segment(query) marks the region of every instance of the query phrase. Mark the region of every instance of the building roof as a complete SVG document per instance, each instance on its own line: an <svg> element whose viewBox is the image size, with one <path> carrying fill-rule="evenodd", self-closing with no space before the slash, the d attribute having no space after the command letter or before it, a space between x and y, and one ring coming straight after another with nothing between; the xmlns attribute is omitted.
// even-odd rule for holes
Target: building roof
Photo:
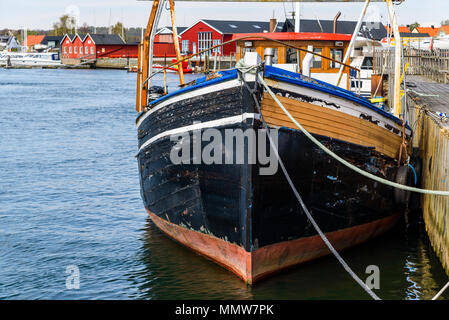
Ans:
<svg viewBox="0 0 449 320"><path fill-rule="evenodd" d="M429 37L431 36L427 33L422 33L404 32L400 32L400 36L402 37L413 38L424 38ZM394 35L393 36L394 38Z"/></svg>
<svg viewBox="0 0 449 320"><path fill-rule="evenodd" d="M27 38L27 46L29 47L33 46L37 44L40 44L43 39L44 39L45 35L28 35Z"/></svg>
<svg viewBox="0 0 449 320"><path fill-rule="evenodd" d="M410 27L404 26L399 26L398 29L399 27L399 32L402 33L409 33L412 31L408 28ZM391 26L387 25L389 26L385 26L385 27L388 33L389 32L393 32L389 29L391 29Z"/></svg>
<svg viewBox="0 0 449 320"><path fill-rule="evenodd" d="M350 41L352 37L351 35L334 33L308 32L302 32L298 33L292 32L283 32L267 33L264 32L260 33L234 34L232 39L236 39L242 37L251 36L255 38L246 38L242 41L261 40L265 40L261 38L256 38L259 36L263 37L267 37L275 40L284 41L300 40L309 41Z"/></svg>
<svg viewBox="0 0 449 320"><path fill-rule="evenodd" d="M269 22L253 21L248 21L226 20L204 20L204 19L195 23L191 26L178 33L182 34L195 25L199 22L205 23L218 32L222 34L248 33L269 32ZM276 30L280 32L282 29L283 23L277 25Z"/></svg>
<svg viewBox="0 0 449 320"><path fill-rule="evenodd" d="M430 35L428 36L435 37L436 37L440 31L440 28L430 27L418 27L415 29L419 32L417 33L426 33Z"/></svg>
<svg viewBox="0 0 449 320"><path fill-rule="evenodd" d="M65 36L48 36L48 35L44 37L40 43L43 44L48 45L46 44L50 41L54 41L58 43L56 44L59 44L63 38Z"/></svg>
<svg viewBox="0 0 449 320"><path fill-rule="evenodd" d="M8 44L13 38L13 36L5 35L0 35L0 43Z"/></svg>
<svg viewBox="0 0 449 320"><path fill-rule="evenodd" d="M161 28L157 30L156 34L172 34L173 32L173 28L171 26L168 26ZM187 27L178 27L177 25L177 30L178 34L182 33L183 31L187 29Z"/></svg>
<svg viewBox="0 0 449 320"><path fill-rule="evenodd" d="M88 34L92 39L96 45L118 45L125 44L124 40L118 35L114 34ZM85 37L81 39L84 41Z"/></svg>
<svg viewBox="0 0 449 320"><path fill-rule="evenodd" d="M300 19L300 32L314 32L333 33L334 20ZM370 23L363 22L359 34L361 36L369 39L380 40L387 36L387 31L382 23ZM342 34L348 34L352 35L357 24L357 21L342 21L338 20L337 25L336 32ZM294 31L295 21L294 19L287 19L283 26L282 32Z"/></svg>

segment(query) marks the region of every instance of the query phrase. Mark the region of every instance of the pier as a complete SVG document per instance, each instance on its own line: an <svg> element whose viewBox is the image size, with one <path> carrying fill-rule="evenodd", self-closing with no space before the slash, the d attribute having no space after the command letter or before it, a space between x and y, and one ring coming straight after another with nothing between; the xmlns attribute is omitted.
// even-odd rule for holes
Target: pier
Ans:
<svg viewBox="0 0 449 320"><path fill-rule="evenodd" d="M408 87L407 94L407 102L409 109L408 121L414 130L413 149L418 150L422 162L422 188L433 190L448 190L449 184L449 118L444 114L449 115L449 83L440 83L423 76L407 76L407 83ZM447 273L449 272L449 198L443 196L421 195L421 205L426 229L433 248Z"/></svg>
<svg viewBox="0 0 449 320"><path fill-rule="evenodd" d="M405 96L403 103L405 112L404 117L414 131L412 146L415 154L419 155L421 168L417 168L421 173L421 188L425 189L447 191L449 187L449 68L449 50L422 50L405 46L402 53L403 59L402 71L403 77L402 92ZM449 197L430 195L421 195L421 202L422 213L426 230L435 252L438 256L445 270L449 275ZM390 50L376 50L374 60L374 73L380 75L379 81L374 84L377 88L377 95L387 96L387 103L392 107L388 97L393 90L394 68L394 53Z"/></svg>

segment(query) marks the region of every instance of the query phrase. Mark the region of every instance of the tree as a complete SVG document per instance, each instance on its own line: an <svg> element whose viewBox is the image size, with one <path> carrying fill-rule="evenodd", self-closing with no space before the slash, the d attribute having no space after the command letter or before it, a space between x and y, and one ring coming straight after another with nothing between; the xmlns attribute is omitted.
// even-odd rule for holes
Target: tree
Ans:
<svg viewBox="0 0 449 320"><path fill-rule="evenodd" d="M125 32L125 29L122 22L117 22L112 28L112 34L116 34L121 36L125 42L126 35Z"/></svg>
<svg viewBox="0 0 449 320"><path fill-rule="evenodd" d="M86 23L84 23L79 29L79 33L81 34L85 34L89 33L90 29L89 25Z"/></svg>
<svg viewBox="0 0 449 320"><path fill-rule="evenodd" d="M417 22L414 23L409 26L410 31L414 32L412 31L414 30L418 27L420 27L420 24Z"/></svg>
<svg viewBox="0 0 449 320"><path fill-rule="evenodd" d="M76 22L75 18L67 14L65 14L59 18L59 21L53 24L53 35L64 35L67 33L74 33L74 28L76 24Z"/></svg>

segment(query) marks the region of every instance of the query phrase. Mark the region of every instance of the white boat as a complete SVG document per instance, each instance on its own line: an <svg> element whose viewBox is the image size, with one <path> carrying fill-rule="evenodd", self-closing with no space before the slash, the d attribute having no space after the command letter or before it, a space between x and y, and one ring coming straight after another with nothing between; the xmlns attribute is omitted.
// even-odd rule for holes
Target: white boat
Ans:
<svg viewBox="0 0 449 320"><path fill-rule="evenodd" d="M59 57L59 53L55 52L38 52L34 53L20 52L4 52L0 54L0 66L9 66L16 67L14 66L37 67L47 67L54 66L52 67L63 66Z"/></svg>
<svg viewBox="0 0 449 320"><path fill-rule="evenodd" d="M371 80L373 72L374 58L374 49L377 47L382 47L382 45L379 41L375 41L359 36L356 40L354 45L354 49L351 55L351 66L360 70L360 78L356 77L358 76L351 77L351 91L355 92L359 92L360 95L367 98L371 98Z"/></svg>

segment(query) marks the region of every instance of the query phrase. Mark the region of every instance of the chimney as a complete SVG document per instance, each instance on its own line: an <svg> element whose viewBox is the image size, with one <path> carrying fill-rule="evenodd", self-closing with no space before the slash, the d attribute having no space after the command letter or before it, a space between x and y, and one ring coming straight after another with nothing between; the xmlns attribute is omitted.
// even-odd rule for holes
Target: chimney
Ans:
<svg viewBox="0 0 449 320"><path fill-rule="evenodd" d="M434 25L431 25L431 28L434 29L435 28Z"/></svg>
<svg viewBox="0 0 449 320"><path fill-rule="evenodd" d="M341 12L339 11L334 18L333 27L333 33L335 34L337 31L337 21L340 16L341 16Z"/></svg>
<svg viewBox="0 0 449 320"><path fill-rule="evenodd" d="M275 32L276 30L277 19L273 18L271 20L270 18L269 28L269 32Z"/></svg>

